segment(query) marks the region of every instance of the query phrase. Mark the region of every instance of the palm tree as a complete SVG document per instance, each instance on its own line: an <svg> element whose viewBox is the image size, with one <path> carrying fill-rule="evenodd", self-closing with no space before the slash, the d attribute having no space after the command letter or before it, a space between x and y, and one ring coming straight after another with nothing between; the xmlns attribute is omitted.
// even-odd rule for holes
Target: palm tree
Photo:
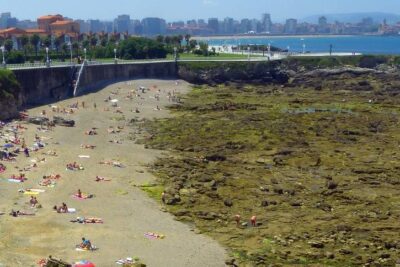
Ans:
<svg viewBox="0 0 400 267"><path fill-rule="evenodd" d="M54 43L57 54L59 51L59 49L65 38L64 35L62 35L60 36L56 38L55 37Z"/></svg>
<svg viewBox="0 0 400 267"><path fill-rule="evenodd" d="M35 51L35 54L37 57L38 53L38 47L40 40L40 39L39 35L35 34L30 38L30 42L33 47L34 47Z"/></svg>
<svg viewBox="0 0 400 267"><path fill-rule="evenodd" d="M189 53L189 49L191 36L190 34L186 34L184 38L186 42L186 48Z"/></svg>

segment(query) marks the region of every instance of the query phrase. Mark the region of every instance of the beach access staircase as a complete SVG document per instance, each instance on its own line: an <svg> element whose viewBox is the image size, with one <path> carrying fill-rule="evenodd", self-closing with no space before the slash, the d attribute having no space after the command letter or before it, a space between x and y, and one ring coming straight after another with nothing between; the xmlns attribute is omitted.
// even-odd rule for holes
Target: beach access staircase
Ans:
<svg viewBox="0 0 400 267"><path fill-rule="evenodd" d="M86 65L86 60L84 61L83 62L80 67L79 72L76 73L74 88L73 95L75 97L77 93L79 86L80 81L82 73L83 73L85 65Z"/></svg>

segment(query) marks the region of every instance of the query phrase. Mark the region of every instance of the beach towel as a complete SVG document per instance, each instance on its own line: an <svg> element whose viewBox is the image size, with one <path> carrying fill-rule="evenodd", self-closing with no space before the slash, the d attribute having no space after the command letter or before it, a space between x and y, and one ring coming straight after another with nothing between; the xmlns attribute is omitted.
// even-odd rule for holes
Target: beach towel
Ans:
<svg viewBox="0 0 400 267"><path fill-rule="evenodd" d="M16 183L20 183L25 182L23 180L13 179L12 178L8 179L9 182Z"/></svg>
<svg viewBox="0 0 400 267"><path fill-rule="evenodd" d="M74 208L68 208L68 213L75 213L76 211L76 209Z"/></svg>
<svg viewBox="0 0 400 267"><path fill-rule="evenodd" d="M74 267L95 267L95 264L89 261L85 260L80 260L82 261L75 262L73 266Z"/></svg>
<svg viewBox="0 0 400 267"><path fill-rule="evenodd" d="M46 191L42 189L21 189L19 190L18 191L18 192L23 193L25 195L37 195L41 193L43 193Z"/></svg>
<svg viewBox="0 0 400 267"><path fill-rule="evenodd" d="M131 264L135 263L135 260L131 259L133 258L128 257L125 259L120 259L116 261L116 264L120 265L127 264Z"/></svg>
<svg viewBox="0 0 400 267"><path fill-rule="evenodd" d="M166 236L150 232L148 232L144 234L145 237L149 239L164 239L165 237Z"/></svg>
<svg viewBox="0 0 400 267"><path fill-rule="evenodd" d="M90 249L85 249L80 247L80 245L77 245L75 250L77 251L84 252L93 251L97 250L97 247L96 246L92 246L92 249L88 250Z"/></svg>
<svg viewBox="0 0 400 267"><path fill-rule="evenodd" d="M88 155L80 155L77 157L82 158L90 158L90 156Z"/></svg>

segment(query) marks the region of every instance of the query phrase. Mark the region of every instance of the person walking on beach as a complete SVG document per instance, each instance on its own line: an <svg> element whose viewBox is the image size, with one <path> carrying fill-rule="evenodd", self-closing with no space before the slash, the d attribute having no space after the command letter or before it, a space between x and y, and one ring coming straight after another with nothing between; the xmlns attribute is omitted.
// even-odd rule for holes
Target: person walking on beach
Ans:
<svg viewBox="0 0 400 267"><path fill-rule="evenodd" d="M25 156L27 157L31 156L29 154L29 150L25 145L24 152Z"/></svg>
<svg viewBox="0 0 400 267"><path fill-rule="evenodd" d="M161 195L161 199L164 205L166 202L166 194L164 190Z"/></svg>

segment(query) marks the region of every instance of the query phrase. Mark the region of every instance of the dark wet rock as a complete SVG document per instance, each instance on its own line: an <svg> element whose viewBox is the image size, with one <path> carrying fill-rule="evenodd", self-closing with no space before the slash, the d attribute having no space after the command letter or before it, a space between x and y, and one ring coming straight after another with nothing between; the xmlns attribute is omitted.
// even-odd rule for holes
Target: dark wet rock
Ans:
<svg viewBox="0 0 400 267"><path fill-rule="evenodd" d="M74 120L62 118L63 117L54 116L53 119L53 123L56 125L68 127L74 127L75 123L75 121Z"/></svg>
<svg viewBox="0 0 400 267"><path fill-rule="evenodd" d="M297 200L290 202L290 205L294 207L299 207L303 205L303 204L300 200Z"/></svg>
<svg viewBox="0 0 400 267"><path fill-rule="evenodd" d="M232 207L233 205L233 203L231 199L228 199L224 200L224 205L228 207Z"/></svg>
<svg viewBox="0 0 400 267"><path fill-rule="evenodd" d="M316 241L309 241L311 242L307 242L309 243L311 247L316 248L324 248L324 244L322 242Z"/></svg>
<svg viewBox="0 0 400 267"><path fill-rule="evenodd" d="M392 256L388 253L384 253L380 255L379 258L383 259L387 259L391 257Z"/></svg>
<svg viewBox="0 0 400 267"><path fill-rule="evenodd" d="M329 259L334 259L335 258L335 254L331 252L326 252L325 255L326 258Z"/></svg>
<svg viewBox="0 0 400 267"><path fill-rule="evenodd" d="M273 192L280 195L284 194L284 192L283 188L279 187L274 187L273 190Z"/></svg>
<svg viewBox="0 0 400 267"><path fill-rule="evenodd" d="M201 219L206 220L214 220L218 218L218 215L217 214L213 212L200 211L196 213L196 216Z"/></svg>
<svg viewBox="0 0 400 267"><path fill-rule="evenodd" d="M49 123L49 119L45 117L30 117L29 119L28 117L28 122L34 124L39 125L43 125Z"/></svg>
<svg viewBox="0 0 400 267"><path fill-rule="evenodd" d="M225 161L226 159L226 157L222 155L214 154L212 155L207 156L204 158L208 161Z"/></svg>
<svg viewBox="0 0 400 267"><path fill-rule="evenodd" d="M345 248L341 248L340 250L339 248L339 253L345 255L349 255L354 253L349 249Z"/></svg>
<svg viewBox="0 0 400 267"><path fill-rule="evenodd" d="M176 216L186 216L190 215L190 211L188 210L179 210L172 213Z"/></svg>
<svg viewBox="0 0 400 267"><path fill-rule="evenodd" d="M338 183L337 183L334 181L327 181L326 186L328 189L332 190L337 188L338 187Z"/></svg>

